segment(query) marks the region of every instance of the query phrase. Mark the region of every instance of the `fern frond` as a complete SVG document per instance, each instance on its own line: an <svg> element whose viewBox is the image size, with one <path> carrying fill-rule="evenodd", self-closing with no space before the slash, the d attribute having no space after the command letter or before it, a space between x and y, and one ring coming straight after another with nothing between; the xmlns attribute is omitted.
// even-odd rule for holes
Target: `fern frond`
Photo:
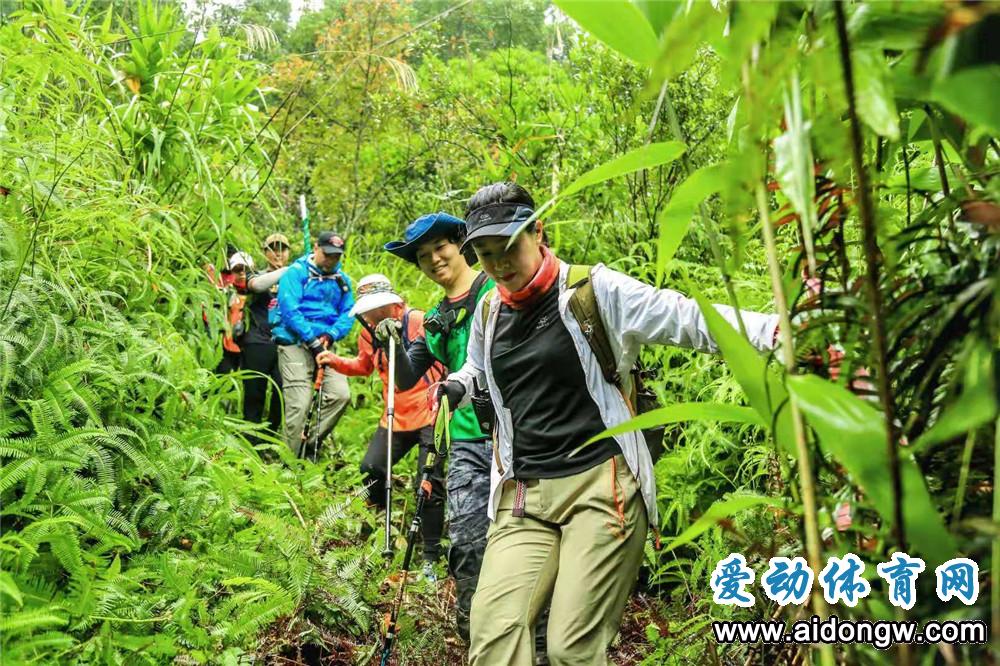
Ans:
<svg viewBox="0 0 1000 666"><path fill-rule="evenodd" d="M16 635L28 633L37 629L67 625L67 620L63 613L62 609L56 606L47 607L2 614L0 618L0 634L6 638Z"/></svg>

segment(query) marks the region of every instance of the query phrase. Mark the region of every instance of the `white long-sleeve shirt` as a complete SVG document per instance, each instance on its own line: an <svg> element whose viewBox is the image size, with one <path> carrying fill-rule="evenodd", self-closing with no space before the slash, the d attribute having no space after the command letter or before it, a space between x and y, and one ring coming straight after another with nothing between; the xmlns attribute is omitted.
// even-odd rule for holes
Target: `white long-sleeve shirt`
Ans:
<svg viewBox="0 0 1000 666"><path fill-rule="evenodd" d="M659 290L598 263L590 274L597 302L621 376L626 378L643 344L667 344L714 352L718 350L696 301L671 290ZM449 375L448 379L461 382L466 390L462 405L471 398L473 378L485 374L496 416L488 517L495 519L502 483L512 477L513 427L510 411L505 408L489 362L500 301L496 291L484 298L491 298L488 321L482 322L483 308L477 306L472 326L466 362L460 370ZM606 426L610 428L632 418L621 391L605 380L598 361L568 306L573 290L566 287L569 265L560 261L559 288L559 313L572 338L584 372L587 389L597 405ZM640 431L632 431L614 436L640 488L651 526L658 526L655 481L652 459ZM745 311L740 311L751 344L761 350L773 349L778 316ZM736 312L730 306L714 305L726 320L737 328Z"/></svg>

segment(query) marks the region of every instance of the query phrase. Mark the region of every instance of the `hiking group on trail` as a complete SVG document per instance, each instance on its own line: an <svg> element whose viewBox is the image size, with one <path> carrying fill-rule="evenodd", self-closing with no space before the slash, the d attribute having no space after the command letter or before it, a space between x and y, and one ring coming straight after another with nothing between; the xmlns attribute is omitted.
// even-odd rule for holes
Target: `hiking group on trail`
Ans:
<svg viewBox="0 0 1000 666"><path fill-rule="evenodd" d="M480 188L467 203L463 219L441 212L421 216L407 226L402 239L384 244L385 250L417 268L442 289L441 301L426 314L409 306L384 274L369 274L354 285L340 266L346 243L335 232L321 232L314 247L286 268L289 244L283 235L271 235L265 244L270 272L232 280L237 295L250 298L249 327L238 337L234 325L224 364L234 365L233 346L244 367L260 373L245 385L244 416L261 421L266 385L280 387L284 401L284 441L292 452L304 457L303 430L319 445L331 433L350 400L347 376L380 375L385 408L361 464L371 507L386 511L384 488L391 466L417 446L419 470L428 462L421 525L425 577L433 581L445 525L449 544L446 566L456 585L456 624L472 664L604 664L637 577L649 531L659 544L653 455L661 437L634 430L603 438L600 434L645 410L636 360L643 344L676 345L714 353L718 350L697 303L675 291L657 289L605 266L571 266L550 251L532 196L520 185L505 181ZM764 351L775 347L778 317L716 305L716 310L736 328L740 318L751 344ZM440 399L451 407L449 451L434 451L434 427ZM362 324L355 358L343 357L328 347L350 334L355 318ZM228 262L231 273L252 271L252 259L236 252ZM276 434L280 420L272 409L268 422ZM310 411L316 414L315 426L306 426Z"/></svg>

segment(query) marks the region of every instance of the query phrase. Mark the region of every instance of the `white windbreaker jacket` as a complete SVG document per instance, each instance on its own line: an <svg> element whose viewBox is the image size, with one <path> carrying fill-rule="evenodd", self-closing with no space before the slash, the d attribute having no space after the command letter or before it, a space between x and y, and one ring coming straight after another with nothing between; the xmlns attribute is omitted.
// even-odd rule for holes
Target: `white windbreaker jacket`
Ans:
<svg viewBox="0 0 1000 666"><path fill-rule="evenodd" d="M668 344L712 352L718 351L696 301L671 290L659 290L598 263L591 272L596 300L623 378L627 377L642 344ZM482 321L483 307L477 307L468 344L467 360L460 370L449 375L447 379L461 382L467 391L461 405L468 404L473 390L473 378L485 374L496 416L488 517L495 519L502 483L512 477L512 445L513 425L510 412L504 406L489 362L497 315L500 309L499 295L495 290L486 298L492 298L487 323ZM605 425L611 427L631 418L627 403L619 390L604 379L598 362L568 306L573 289L566 289L568 264L560 260L559 289L559 313L574 342L586 379L586 387L597 405ZM659 528L653 463L641 432L633 431L615 436L625 459L641 490L651 528ZM760 350L773 349L778 316L742 311L742 317L750 342ZM733 326L737 327L734 308L716 304L715 307Z"/></svg>

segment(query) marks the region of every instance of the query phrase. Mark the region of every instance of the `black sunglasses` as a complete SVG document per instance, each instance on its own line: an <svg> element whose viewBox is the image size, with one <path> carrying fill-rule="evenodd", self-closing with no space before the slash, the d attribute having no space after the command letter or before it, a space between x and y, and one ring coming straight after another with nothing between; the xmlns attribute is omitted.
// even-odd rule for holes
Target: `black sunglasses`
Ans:
<svg viewBox="0 0 1000 666"><path fill-rule="evenodd" d="M278 243L267 246L266 245L266 249L274 252L278 252L288 250L289 246L281 243Z"/></svg>

